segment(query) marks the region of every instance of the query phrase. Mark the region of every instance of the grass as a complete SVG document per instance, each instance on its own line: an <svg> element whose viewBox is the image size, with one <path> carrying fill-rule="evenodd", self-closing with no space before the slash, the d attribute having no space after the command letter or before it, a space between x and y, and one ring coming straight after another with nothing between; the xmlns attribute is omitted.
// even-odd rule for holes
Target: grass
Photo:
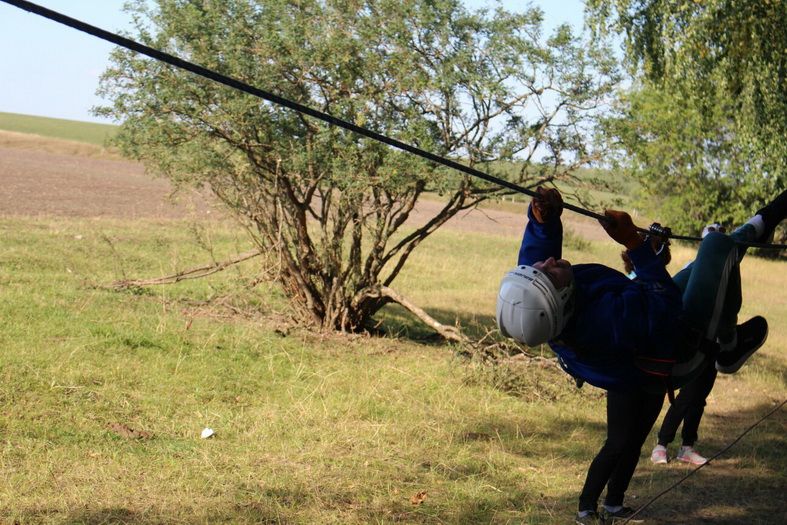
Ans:
<svg viewBox="0 0 787 525"><path fill-rule="evenodd" d="M47 137L87 143L103 147L109 137L115 133L117 126L112 125L68 120L0 112L0 129L20 133L33 134Z"/></svg>
<svg viewBox="0 0 787 525"><path fill-rule="evenodd" d="M388 309L380 319L389 332L402 337L319 336L288 328L285 303L275 288L248 287L260 264L254 259L209 278L145 290L118 292L100 286L123 277L154 277L204 262L211 256L197 244L190 223L175 221L48 220L1 219L0 230L5 245L0 255L0 344L4 350L0 366L0 470L0 523L337 523L557 523L572 515L588 463L604 438L604 402L602 392L588 387L578 390L558 370L511 363L492 368L459 358L452 347L418 342L426 332L400 311ZM783 411L761 425L714 465L702 471L648 514L648 523L687 523L707 519L717 523L782 523L786 426ZM440 319L479 333L493 325L494 297L499 277L512 263L519 239L443 231L428 240L394 286ZM787 393L784 375L787 309L783 293L784 275L778 262L750 258L744 262L745 314L764 313L773 327L768 343L739 375L721 378L712 395L701 431L703 452L720 449ZM643 461L628 493L632 504L641 502L687 472L679 464L657 469ZM218 260L247 248L228 224L201 224ZM572 262L599 260L617 266L617 249L610 243L591 243L565 253ZM692 256L689 249L675 248L675 268ZM198 437L205 426L215 429L216 437L205 441ZM118 425L140 432L139 439L117 431Z"/></svg>

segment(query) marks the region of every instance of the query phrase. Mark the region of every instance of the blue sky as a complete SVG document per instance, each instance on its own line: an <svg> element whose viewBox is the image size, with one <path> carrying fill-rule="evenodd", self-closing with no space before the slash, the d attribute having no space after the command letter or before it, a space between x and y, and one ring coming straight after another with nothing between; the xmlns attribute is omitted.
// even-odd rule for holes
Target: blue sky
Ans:
<svg viewBox="0 0 787 525"><path fill-rule="evenodd" d="M90 108L102 102L95 94L99 76L106 66L109 53L113 45L10 5L0 2L0 111L87 121L102 121L90 114ZM107 30L115 32L127 28L128 17L122 10L123 0L32 0L37 4ZM584 3L580 0L533 0L530 4L541 7L545 14L545 26L548 31L559 24L568 23L579 29L582 25ZM513 12L529 4L523 0L502 0L502 5ZM493 5L492 0L463 0L471 8Z"/></svg>

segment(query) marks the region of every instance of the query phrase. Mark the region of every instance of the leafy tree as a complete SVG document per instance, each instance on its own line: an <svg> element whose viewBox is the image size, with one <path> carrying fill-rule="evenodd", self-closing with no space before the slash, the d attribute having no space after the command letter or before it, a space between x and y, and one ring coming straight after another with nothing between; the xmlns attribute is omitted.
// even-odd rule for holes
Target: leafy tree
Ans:
<svg viewBox="0 0 787 525"><path fill-rule="evenodd" d="M623 94L617 112L606 121L606 132L617 140L617 145L624 153L618 162L632 169L641 183L639 200L642 207L678 232L696 234L710 221L717 221L727 225L739 224L748 218L763 198L776 193L775 181L762 176L765 171L761 155L746 148L750 143L728 140L735 135L734 124L723 111L725 104L717 104L715 113L703 113L681 96L656 88L646 81ZM724 93L717 93L718 101L724 97Z"/></svg>
<svg viewBox="0 0 787 525"><path fill-rule="evenodd" d="M629 120L626 132L618 137L628 153L633 154L635 167L651 189L658 188L671 198L672 220L680 223L682 214L691 215L685 219L696 228L714 217L718 210L729 210L729 220L740 220L787 184L787 48L787 2L776 0L587 0L588 19L599 35L615 33L624 35L623 43L631 72L638 80L633 91L623 98L631 104L621 112Z"/></svg>
<svg viewBox="0 0 787 525"><path fill-rule="evenodd" d="M586 138L617 79L614 62L605 50L588 47L563 26L546 40L541 33L541 12L532 9L518 15L501 10L468 12L458 0L158 0L151 9L147 0L137 0L129 7L136 23L135 39L243 81L431 151L491 171L503 160L517 158L523 168L509 177L528 187L570 177L573 169L599 157ZM502 192L498 188L443 170L425 161L119 48L112 54L112 65L103 76L100 92L113 103L96 111L123 123L116 141L125 153L181 184L205 185L244 221L256 243L279 264L277 277L303 318L327 329L358 330L387 302L401 299L390 287L415 248L454 215ZM407 223L418 200L428 191L444 195L441 211L421 225Z"/></svg>

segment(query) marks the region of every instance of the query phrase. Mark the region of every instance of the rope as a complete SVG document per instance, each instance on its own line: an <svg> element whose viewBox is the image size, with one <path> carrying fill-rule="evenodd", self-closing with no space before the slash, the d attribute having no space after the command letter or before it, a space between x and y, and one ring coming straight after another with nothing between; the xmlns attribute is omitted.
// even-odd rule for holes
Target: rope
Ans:
<svg viewBox="0 0 787 525"><path fill-rule="evenodd" d="M153 48L54 11L24 0L0 0L5 3L35 14L152 58L270 102L302 113L332 125L345 129L466 174L529 196L534 197L538 195L535 191L440 156L312 108L261 89L254 87L235 79ZM596 219L603 223L609 223L610 219L604 215L564 202L564 208L579 214ZM748 242L738 242L743 245L765 248L787 249L787 245L764 244ZM682 236L671 234L671 238L683 240L701 241L701 237ZM636 227L638 232L649 233L647 229Z"/></svg>
<svg viewBox="0 0 787 525"><path fill-rule="evenodd" d="M628 523L653 503L666 494L673 490L691 476L727 451L752 430L780 409L787 403L787 398L783 402L770 411L749 427L727 446L715 454L705 463L692 470L676 482L652 498L647 502L636 510L631 516L621 522L621 525Z"/></svg>

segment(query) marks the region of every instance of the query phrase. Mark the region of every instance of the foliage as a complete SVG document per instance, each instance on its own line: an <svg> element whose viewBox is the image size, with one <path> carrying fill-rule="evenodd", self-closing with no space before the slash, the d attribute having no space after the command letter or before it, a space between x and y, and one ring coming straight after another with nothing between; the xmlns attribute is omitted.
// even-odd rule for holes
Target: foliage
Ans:
<svg viewBox="0 0 787 525"><path fill-rule="evenodd" d="M152 9L147 1L132 2L138 40L267 90L427 150L493 172L493 162L519 157L524 167L509 178L528 186L571 177L572 170L600 156L586 140L617 77L607 50L585 45L564 25L548 38L541 36L541 12L532 8L519 15L504 10L468 12L458 0L398 2L393 0L317 1L253 0L209 1L159 0ZM96 111L123 123L116 141L125 153L179 183L206 185L241 218L259 246L278 256L278 278L304 318L324 328L359 330L389 298L380 296L380 285L391 285L416 247L455 214L501 192L498 188L447 172L428 163L297 114L123 50L115 50L100 90L113 103ZM441 211L405 235L397 235L425 191L439 191L446 199Z"/></svg>
<svg viewBox="0 0 787 525"><path fill-rule="evenodd" d="M696 234L707 222L716 221L731 226L742 224L766 199L780 191L779 179L763 175L767 170L761 155L751 149L754 144L730 140L735 124L726 117L723 103L716 106L714 113L702 113L679 95L658 89L648 82L624 94L617 114L607 120L606 131L617 140L617 146L626 153L619 161L630 168L642 184L640 200L644 209L675 230ZM721 102L725 94L720 92L716 96Z"/></svg>
<svg viewBox="0 0 787 525"><path fill-rule="evenodd" d="M787 143L783 139L787 131L787 2L765 0L680 0L668 2L657 0L587 0L589 20L600 36L611 32L625 35L624 44L631 72L638 78L634 91L625 97L621 115L630 120L618 137L625 151L633 156L633 166L645 181L651 199L665 195L666 212L672 222L696 229L709 220L726 219L732 222L741 220L787 185Z"/></svg>

